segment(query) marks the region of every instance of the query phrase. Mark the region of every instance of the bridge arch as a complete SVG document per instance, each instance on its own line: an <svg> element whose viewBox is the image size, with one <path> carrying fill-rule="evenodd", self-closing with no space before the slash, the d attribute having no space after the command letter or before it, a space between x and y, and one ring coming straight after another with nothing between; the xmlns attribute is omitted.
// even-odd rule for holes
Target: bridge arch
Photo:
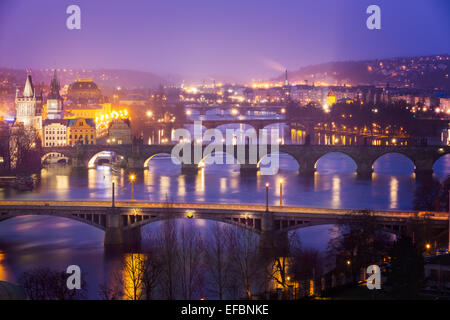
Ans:
<svg viewBox="0 0 450 320"><path fill-rule="evenodd" d="M21 211L21 212L9 214L4 214L0 216L0 222L18 217L27 216L57 217L75 221L87 224L101 230L106 231L106 214L102 213L94 213L74 214L70 215L66 214L60 214L57 212L50 212L52 213L47 212L43 213L34 211L26 212L28 211Z"/></svg>
<svg viewBox="0 0 450 320"><path fill-rule="evenodd" d="M104 156L106 160L107 157L108 158L108 162L111 163L117 161L117 162L126 163L127 159L126 155L124 153L120 153L115 150L110 150L104 149L106 150L96 151L92 152L88 154L86 158L87 162L87 168L94 168L96 167L98 158Z"/></svg>
<svg viewBox="0 0 450 320"><path fill-rule="evenodd" d="M148 156L147 157L143 164L143 168L145 169L149 169L149 166L152 159L160 157L167 156L170 158L171 158L171 154L166 152L159 152Z"/></svg>
<svg viewBox="0 0 450 320"><path fill-rule="evenodd" d="M241 164L237 158L235 156L234 151L234 147L233 149L233 153L231 153L227 152L226 147L224 146L222 151L220 151L216 152L215 150L211 152L204 153L202 158L199 164L198 163L199 168L204 168L209 165L219 164L233 166L240 166ZM214 162L218 158L218 163Z"/></svg>
<svg viewBox="0 0 450 320"><path fill-rule="evenodd" d="M288 152L284 151L279 151L281 152L273 152L265 154L264 156L259 159L257 164L257 168L261 168L261 165L264 166L264 163L268 157L276 156L278 155L278 168L291 169L293 166L297 172L301 169L300 164L297 158L292 154Z"/></svg>
<svg viewBox="0 0 450 320"><path fill-rule="evenodd" d="M441 173L445 175L447 177L450 173L446 168L450 168L450 153L448 152L443 152L433 160L433 171L438 173L441 174Z"/></svg>
<svg viewBox="0 0 450 320"><path fill-rule="evenodd" d="M138 227L142 227L157 222L161 222L169 220L181 221L187 219L195 219L202 220L219 222L251 231L257 234L261 234L261 226L260 217L256 217L250 214L246 215L247 214L238 215L228 218L224 218L219 215L209 215L197 214L191 210L188 209L184 214L179 214L175 215L171 214L160 214L156 216L148 218L143 218L146 216L132 215L122 215L122 217L125 229L132 229Z"/></svg>
<svg viewBox="0 0 450 320"><path fill-rule="evenodd" d="M403 166L401 170L407 172L408 170L411 175L414 171L416 166L414 160L408 155L404 153L395 151L397 152L385 152L379 155L373 160L371 164L371 168L376 172L385 173L391 172L388 167L387 171L385 166L379 167L380 162L383 163L383 161L395 161L395 163L401 162Z"/></svg>
<svg viewBox="0 0 450 320"><path fill-rule="evenodd" d="M57 161L54 163L60 163L61 159L62 161L63 159L66 164L69 163L70 157L71 156L68 156L63 153L56 151L50 151L46 153L41 157L41 163L44 164L48 161L50 161L55 158L56 158L55 161ZM58 160L56 160L56 159L60 159Z"/></svg>
<svg viewBox="0 0 450 320"><path fill-rule="evenodd" d="M324 172L328 173L338 171L353 172L357 171L358 165L358 161L354 157L354 156L349 153L342 151L333 151L331 152L327 152L320 155L313 161L315 170L322 166L320 162L324 160L324 157L328 157L332 159L338 161L333 161L333 164L337 164L333 167L329 168L325 168ZM351 160L351 162L346 161L344 160Z"/></svg>

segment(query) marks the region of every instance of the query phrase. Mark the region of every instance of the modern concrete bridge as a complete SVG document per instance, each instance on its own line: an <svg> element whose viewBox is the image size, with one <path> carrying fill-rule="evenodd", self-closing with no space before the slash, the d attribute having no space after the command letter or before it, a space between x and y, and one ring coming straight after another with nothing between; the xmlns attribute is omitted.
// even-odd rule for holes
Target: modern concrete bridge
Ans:
<svg viewBox="0 0 450 320"><path fill-rule="evenodd" d="M317 161L326 154L338 152L347 155L355 162L358 175L369 176L373 171L373 166L376 160L385 154L394 153L402 154L413 162L416 174L432 174L434 163L441 157L450 152L450 146L342 146L320 145L288 145L278 145L279 152L289 154L298 162L300 173L307 174L314 173ZM70 159L73 167L82 168L88 168L89 161L97 154L103 151L111 151L122 156L127 167L134 170L148 168L148 164L152 157L159 154L171 154L175 145L152 145L137 144L133 145L84 145L73 147L49 147L43 149L43 157L49 153L59 153ZM235 159L240 150L245 153L245 163L240 163L241 172L254 173L258 172L260 160L268 155L277 152L269 147L265 149L258 145L253 146L243 145L209 145L197 146L191 145L191 155L189 164L179 158L182 163L181 168L183 172L196 172L199 168L199 162L207 156L213 154L218 146L226 153L230 153ZM195 148L201 148L201 157L197 159L194 156ZM250 156L251 150L254 157Z"/></svg>
<svg viewBox="0 0 450 320"><path fill-rule="evenodd" d="M72 219L88 224L105 231L104 245L120 245L131 246L141 241L141 227L149 223L169 219L204 219L217 221L234 225L250 230L260 235L261 247L266 248L273 247L274 243L287 239L287 231L318 225L335 224L345 221L351 222L366 210L329 209L282 206L271 206L267 207L259 205L223 204L185 203L158 203L134 201L122 202L94 201L0 201L0 221L20 216L29 215L56 216ZM432 228L439 232L449 228L449 214L445 212L383 211L370 211L377 223L390 232L399 233L405 230L407 222L413 219L428 218Z"/></svg>

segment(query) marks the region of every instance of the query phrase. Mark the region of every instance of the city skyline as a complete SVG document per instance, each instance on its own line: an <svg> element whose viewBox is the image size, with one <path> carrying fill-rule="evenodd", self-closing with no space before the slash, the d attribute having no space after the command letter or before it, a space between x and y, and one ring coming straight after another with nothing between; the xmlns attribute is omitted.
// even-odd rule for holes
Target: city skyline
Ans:
<svg viewBox="0 0 450 320"><path fill-rule="evenodd" d="M403 56L442 54L450 52L449 43L444 41L450 22L444 17L450 5L444 1L413 5L403 1L393 3L379 1L382 25L380 30L369 30L366 26L366 9L371 3L367 1L354 1L341 5L326 1L315 3L284 1L282 5L267 1L255 3L251 1L241 3L231 2L226 5L201 1L181 2L177 1L149 2L136 1L131 7L123 1L90 3L85 1L77 1L81 9L81 30L67 30L66 25L66 8L73 3L65 0L57 3L43 2L30 4L22 1L2 1L1 8L0 50L5 53L0 59L0 66L21 69L55 67L123 69L140 70L154 73L161 76L173 75L190 80L206 80L214 78L220 81L248 82L252 79L268 79L279 76L285 69L294 71L305 66L333 61L380 59ZM22 15L27 15L27 22L19 20ZM28 41L15 41L23 37Z"/></svg>

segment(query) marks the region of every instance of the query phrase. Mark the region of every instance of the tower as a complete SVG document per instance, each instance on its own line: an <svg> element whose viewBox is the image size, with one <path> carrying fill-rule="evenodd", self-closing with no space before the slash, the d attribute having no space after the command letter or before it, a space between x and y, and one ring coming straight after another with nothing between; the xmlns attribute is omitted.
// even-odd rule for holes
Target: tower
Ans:
<svg viewBox="0 0 450 320"><path fill-rule="evenodd" d="M286 68L285 73L285 80L284 85L287 86L289 85L288 76L288 72Z"/></svg>
<svg viewBox="0 0 450 320"><path fill-rule="evenodd" d="M24 89L22 95L21 95L16 91L15 105L16 109L16 123L23 123L25 128L34 128L40 132L42 128L42 93L37 97L36 91L33 85L31 75L27 75L27 77Z"/></svg>
<svg viewBox="0 0 450 320"><path fill-rule="evenodd" d="M56 69L55 69L53 78L50 85L50 92L47 98L47 119L63 119L63 101L60 95L60 84L57 78Z"/></svg>

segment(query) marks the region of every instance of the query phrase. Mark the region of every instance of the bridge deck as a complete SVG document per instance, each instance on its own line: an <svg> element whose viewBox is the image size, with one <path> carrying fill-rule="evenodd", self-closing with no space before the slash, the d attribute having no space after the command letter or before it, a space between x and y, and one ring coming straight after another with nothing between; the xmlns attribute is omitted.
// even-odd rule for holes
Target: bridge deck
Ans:
<svg viewBox="0 0 450 320"><path fill-rule="evenodd" d="M260 213L265 212L266 207L262 205L242 204L229 204L199 203L163 203L136 201L116 201L115 206L119 208L162 209L177 209L196 210L205 212L210 210L215 212L230 213L241 213L245 212L252 213ZM47 201L43 200L37 201L26 201L8 200L6 201L0 201L0 208L20 208L45 207L54 208L75 207L80 209L87 208L111 208L111 201ZM269 210L273 213L280 214L292 214L333 215L338 215L357 214L366 210L346 209L312 208L287 206L269 206ZM388 218L409 218L421 216L426 216L433 220L449 220L449 213L445 212L393 211L370 210L370 212L376 216Z"/></svg>

